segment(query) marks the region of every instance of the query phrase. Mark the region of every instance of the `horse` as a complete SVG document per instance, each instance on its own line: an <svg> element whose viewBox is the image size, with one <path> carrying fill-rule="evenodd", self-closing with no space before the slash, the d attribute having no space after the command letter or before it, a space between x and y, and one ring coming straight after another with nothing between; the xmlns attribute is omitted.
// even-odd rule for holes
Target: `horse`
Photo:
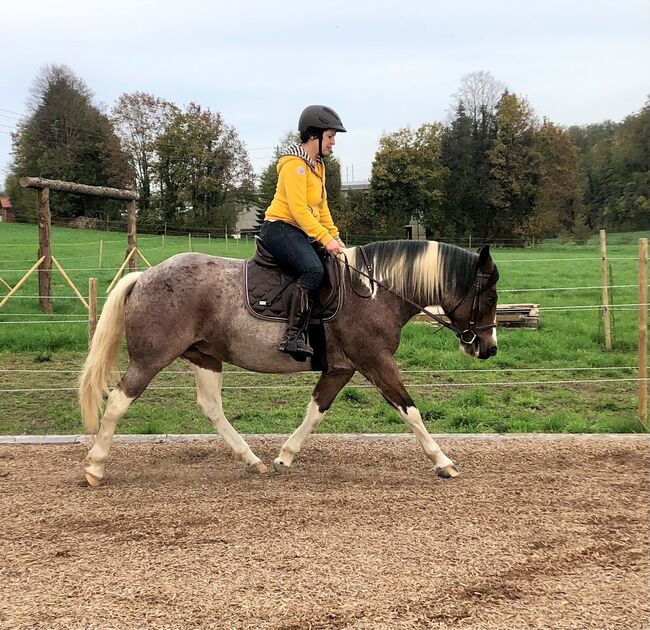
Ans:
<svg viewBox="0 0 650 630"><path fill-rule="evenodd" d="M118 282L106 300L79 381L79 400L85 428L96 436L85 461L85 479L90 486L101 486L113 434L119 420L157 374L180 356L189 362L196 378L198 406L249 472L264 473L270 471L224 416L221 395L224 362L258 373L293 373L312 369L311 360L297 361L277 348L285 327L284 322L266 321L251 315L245 304L244 267L246 261L195 253L178 254L145 271L127 274ZM432 315L458 336L460 349L474 358L487 359L497 353L496 314L498 270L486 245L475 254L452 245L431 241L395 240L348 248L338 256L341 279L342 302L337 317L324 323L327 364L316 383L302 423L283 444L272 466L278 473L288 472L310 433L320 424L336 397L357 371L373 384L410 427L439 477L451 478L460 474L457 465L444 453L425 428L421 415L406 389L394 356L399 344L401 327L428 305L440 306L448 319ZM115 381L117 361L123 335L126 339L129 363L118 385Z"/></svg>

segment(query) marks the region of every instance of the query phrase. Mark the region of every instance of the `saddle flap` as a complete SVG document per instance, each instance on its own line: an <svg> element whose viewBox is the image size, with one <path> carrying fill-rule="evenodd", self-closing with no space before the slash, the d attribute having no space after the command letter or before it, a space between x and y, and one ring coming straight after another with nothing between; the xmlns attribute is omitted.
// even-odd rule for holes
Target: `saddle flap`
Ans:
<svg viewBox="0 0 650 630"><path fill-rule="evenodd" d="M263 245L260 238L256 237L256 251L254 256L246 261L244 274L246 306L251 313L263 319L279 321L287 321L290 298L296 278L283 269L272 255ZM331 321L339 311L341 299L338 261L329 255L320 255L325 271L324 281L314 301L311 321Z"/></svg>

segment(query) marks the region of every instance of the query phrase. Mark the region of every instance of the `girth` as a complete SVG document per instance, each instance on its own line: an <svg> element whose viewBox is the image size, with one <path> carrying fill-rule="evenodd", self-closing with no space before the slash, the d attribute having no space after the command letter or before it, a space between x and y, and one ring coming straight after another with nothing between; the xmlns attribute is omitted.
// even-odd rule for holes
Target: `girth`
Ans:
<svg viewBox="0 0 650 630"><path fill-rule="evenodd" d="M246 261L244 274L246 302L246 306L252 314L262 319L277 321L287 321L290 295L296 279L294 275L280 266L278 262L263 245L260 238L256 237L256 251L252 259ZM310 323L319 323L333 320L338 313L341 303L340 280L340 269L337 260L318 246L316 250L320 257L325 270L324 280L315 298Z"/></svg>

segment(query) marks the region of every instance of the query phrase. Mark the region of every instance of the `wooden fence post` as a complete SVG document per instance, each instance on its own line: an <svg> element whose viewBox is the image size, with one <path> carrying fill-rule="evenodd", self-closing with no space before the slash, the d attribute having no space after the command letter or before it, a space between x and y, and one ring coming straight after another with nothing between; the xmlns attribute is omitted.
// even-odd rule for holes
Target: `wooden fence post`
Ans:
<svg viewBox="0 0 650 630"><path fill-rule="evenodd" d="M99 255L99 263L98 268L100 269L102 268L103 260L103 240L100 240Z"/></svg>
<svg viewBox="0 0 650 630"><path fill-rule="evenodd" d="M605 348L608 352L612 349L610 316L609 305L608 278L606 252L606 231L602 228L599 233L600 237L601 267L602 304L603 321L605 338Z"/></svg>
<svg viewBox="0 0 650 630"><path fill-rule="evenodd" d="M137 248L137 238L136 215L136 202L134 199L128 201L127 207L128 219L128 248L126 253L127 257L133 250ZM131 256L129 262L129 271L132 272L137 270L137 256Z"/></svg>
<svg viewBox="0 0 650 630"><path fill-rule="evenodd" d="M38 276L39 298L40 306L43 313L52 313L51 278L51 268L52 264L51 255L51 243L50 239L51 231L51 217L49 201L49 188L38 189L38 221L39 243L38 257L44 259L37 271Z"/></svg>
<svg viewBox="0 0 650 630"><path fill-rule="evenodd" d="M648 309L648 276L647 272L648 258L648 238L641 238L639 241L639 332L638 351L639 373L639 418L646 431L648 428L648 375L647 370L648 352L647 345L648 323L647 315Z"/></svg>
<svg viewBox="0 0 650 630"><path fill-rule="evenodd" d="M88 327L88 346L90 349L97 324L97 278L89 278L89 298L88 302L89 306Z"/></svg>

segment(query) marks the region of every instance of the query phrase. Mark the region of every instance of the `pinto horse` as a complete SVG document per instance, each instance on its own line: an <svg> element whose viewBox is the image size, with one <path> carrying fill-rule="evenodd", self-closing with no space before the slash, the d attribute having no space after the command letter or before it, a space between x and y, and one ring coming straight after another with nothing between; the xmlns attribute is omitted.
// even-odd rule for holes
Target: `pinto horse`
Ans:
<svg viewBox="0 0 650 630"><path fill-rule="evenodd" d="M224 362L262 373L289 373L310 370L310 360L299 362L276 349L286 325L254 317L245 306L244 261L193 253L175 255L147 271L128 274L118 282L106 301L79 382L79 396L83 420L88 431L97 435L87 457L85 476L89 485L100 486L113 435L118 421L158 373L180 356L189 361L196 377L198 405L236 455L251 472L267 473L267 468L224 416L221 398ZM387 241L349 248L340 257L343 299L337 318L324 324L327 365L316 384L302 424L282 446L273 466L278 473L288 471L309 434L319 425L337 395L357 371L368 379L410 427L440 476L456 477L458 469L427 432L420 414L405 387L394 356L399 344L401 328L427 305L439 305L449 320L441 322L457 334L462 351L481 360L496 355L496 283L499 275L487 246L475 254L451 245L430 241ZM118 385L111 389L123 333L126 337L129 363ZM102 415L101 410L104 397L108 398Z"/></svg>

